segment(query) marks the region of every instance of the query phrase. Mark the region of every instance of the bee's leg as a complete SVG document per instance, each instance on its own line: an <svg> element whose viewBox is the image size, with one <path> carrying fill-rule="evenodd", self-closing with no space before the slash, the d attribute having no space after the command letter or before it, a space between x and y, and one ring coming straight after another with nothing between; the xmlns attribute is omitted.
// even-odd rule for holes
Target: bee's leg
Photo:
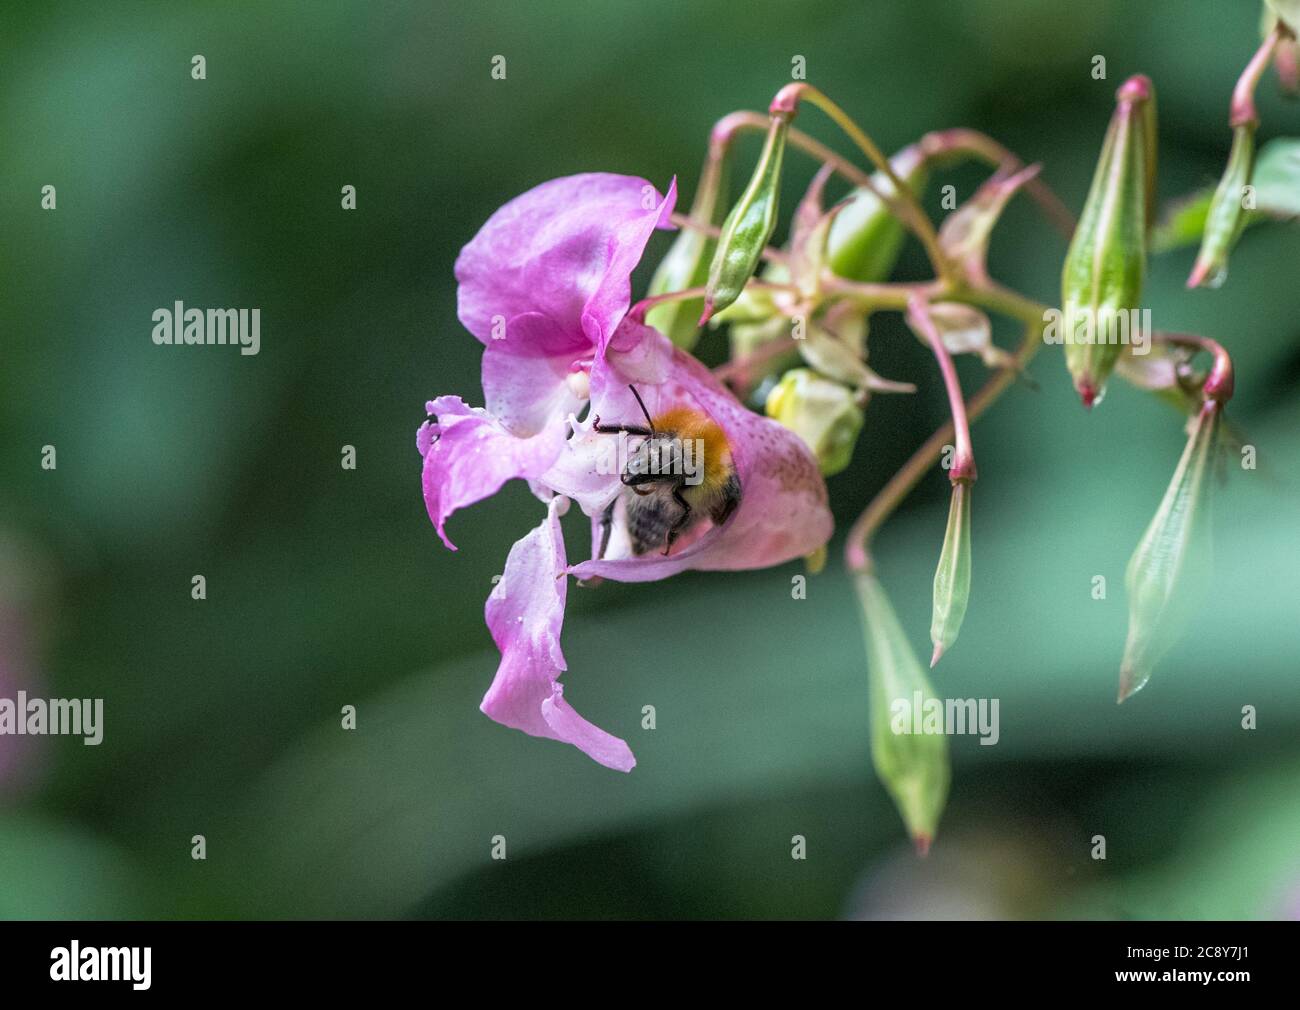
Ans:
<svg viewBox="0 0 1300 1010"><path fill-rule="evenodd" d="M663 555L667 556L680 532L687 524L692 511L690 504L682 497L680 485L672 493L672 497L682 509L682 513L668 530Z"/></svg>
<svg viewBox="0 0 1300 1010"><path fill-rule="evenodd" d="M606 433L610 434L625 433L631 435L645 437L653 436L655 432L648 428L642 426L617 424L611 425L601 425L599 415L593 419L593 430L598 433Z"/></svg>

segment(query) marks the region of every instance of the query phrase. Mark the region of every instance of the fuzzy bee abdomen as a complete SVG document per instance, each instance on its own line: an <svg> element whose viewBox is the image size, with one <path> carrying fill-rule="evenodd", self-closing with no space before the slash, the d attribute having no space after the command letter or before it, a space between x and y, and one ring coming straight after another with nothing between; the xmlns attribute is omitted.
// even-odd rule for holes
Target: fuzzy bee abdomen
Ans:
<svg viewBox="0 0 1300 1010"><path fill-rule="evenodd" d="M635 556L663 549L670 528L680 519L683 509L667 494L655 493L643 496L628 495L626 510L627 527L632 550Z"/></svg>

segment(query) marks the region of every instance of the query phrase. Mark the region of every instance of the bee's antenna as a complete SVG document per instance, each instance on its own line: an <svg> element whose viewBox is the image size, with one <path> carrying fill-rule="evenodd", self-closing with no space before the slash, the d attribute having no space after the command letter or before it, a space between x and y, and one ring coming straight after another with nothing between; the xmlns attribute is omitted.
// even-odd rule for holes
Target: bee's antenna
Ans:
<svg viewBox="0 0 1300 1010"><path fill-rule="evenodd" d="M654 423L649 412L646 407L639 393L633 385L629 384L629 388L636 399L645 417L652 432L654 431Z"/></svg>

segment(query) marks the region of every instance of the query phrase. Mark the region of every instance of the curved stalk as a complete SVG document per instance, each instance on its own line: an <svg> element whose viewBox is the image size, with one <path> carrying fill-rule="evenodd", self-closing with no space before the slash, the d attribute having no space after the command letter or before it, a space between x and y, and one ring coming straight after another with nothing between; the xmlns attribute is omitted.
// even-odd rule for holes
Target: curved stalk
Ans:
<svg viewBox="0 0 1300 1010"><path fill-rule="evenodd" d="M844 110L817 88L805 83L785 85L774 98L769 109L771 115L794 117L797 113L800 102L805 99L818 108L836 123L863 153L890 181L902 219L920 240L937 276L942 279L951 279L952 270L939 244L936 230L910 186L899 177L885 156L871 139Z"/></svg>
<svg viewBox="0 0 1300 1010"><path fill-rule="evenodd" d="M845 547L845 561L851 572L870 572L872 568L869 549L871 537L940 457L944 448L954 437L954 426L950 420L934 432L893 476L869 504L850 529ZM967 403L968 421L974 421L1002 394L1035 355L1042 344L1046 307L1012 292L994 286L989 288L963 292L964 299L995 312L1019 319L1025 326L1025 334L1008 367L993 374Z"/></svg>

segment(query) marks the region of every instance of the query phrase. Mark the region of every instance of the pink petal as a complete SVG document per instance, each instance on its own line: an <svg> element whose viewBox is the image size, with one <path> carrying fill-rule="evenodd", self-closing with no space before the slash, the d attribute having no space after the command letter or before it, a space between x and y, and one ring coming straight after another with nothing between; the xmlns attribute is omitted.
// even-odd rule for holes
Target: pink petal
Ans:
<svg viewBox="0 0 1300 1010"><path fill-rule="evenodd" d="M579 578L601 576L625 582L653 581L687 570L734 570L767 567L810 554L829 539L833 526L825 485L817 464L802 441L782 426L745 408L707 369L688 354L675 349L669 379L658 386L636 386L653 415L682 402L700 408L720 424L728 437L741 486L741 504L723 526L709 529L692 542L680 540L668 557L656 554L584 562L568 569ZM606 423L644 423L639 408L611 359L608 376L592 376L592 411Z"/></svg>
<svg viewBox="0 0 1300 1010"><path fill-rule="evenodd" d="M584 402L575 395L568 383L575 355L569 353L547 356L522 356L491 342L484 351L481 370L486 409L514 434L525 437L535 434L553 422L579 410Z"/></svg>
<svg viewBox="0 0 1300 1010"><path fill-rule="evenodd" d="M676 196L675 179L664 197L642 178L592 172L553 180L538 186L498 209L459 255L454 272L459 282L458 313L463 324L485 344L493 338L494 320L503 324L508 339L518 317L530 314L544 318L530 322L530 339L542 339L539 352L548 355L587 344L604 346L630 305L630 278L655 228L668 228Z"/></svg>
<svg viewBox="0 0 1300 1010"><path fill-rule="evenodd" d="M502 577L488 599L485 609L486 621L502 656L494 681L482 701L481 710L495 721L532 735L571 743L602 765L626 772L636 765L628 744L584 720L566 703L558 677L567 667L559 644L567 593L566 560L559 519L562 498L552 500L545 521L513 545Z"/></svg>
<svg viewBox="0 0 1300 1010"><path fill-rule="evenodd" d="M437 415L437 424L425 424L417 434L417 446L424 453L423 492L428 513L440 537L449 549L456 549L444 531L445 522L454 511L491 496L510 478L536 479L552 465L564 447L567 428L561 419L531 437L519 439L503 428L497 420L483 410L468 407L459 397L443 396L427 404L429 413Z"/></svg>

